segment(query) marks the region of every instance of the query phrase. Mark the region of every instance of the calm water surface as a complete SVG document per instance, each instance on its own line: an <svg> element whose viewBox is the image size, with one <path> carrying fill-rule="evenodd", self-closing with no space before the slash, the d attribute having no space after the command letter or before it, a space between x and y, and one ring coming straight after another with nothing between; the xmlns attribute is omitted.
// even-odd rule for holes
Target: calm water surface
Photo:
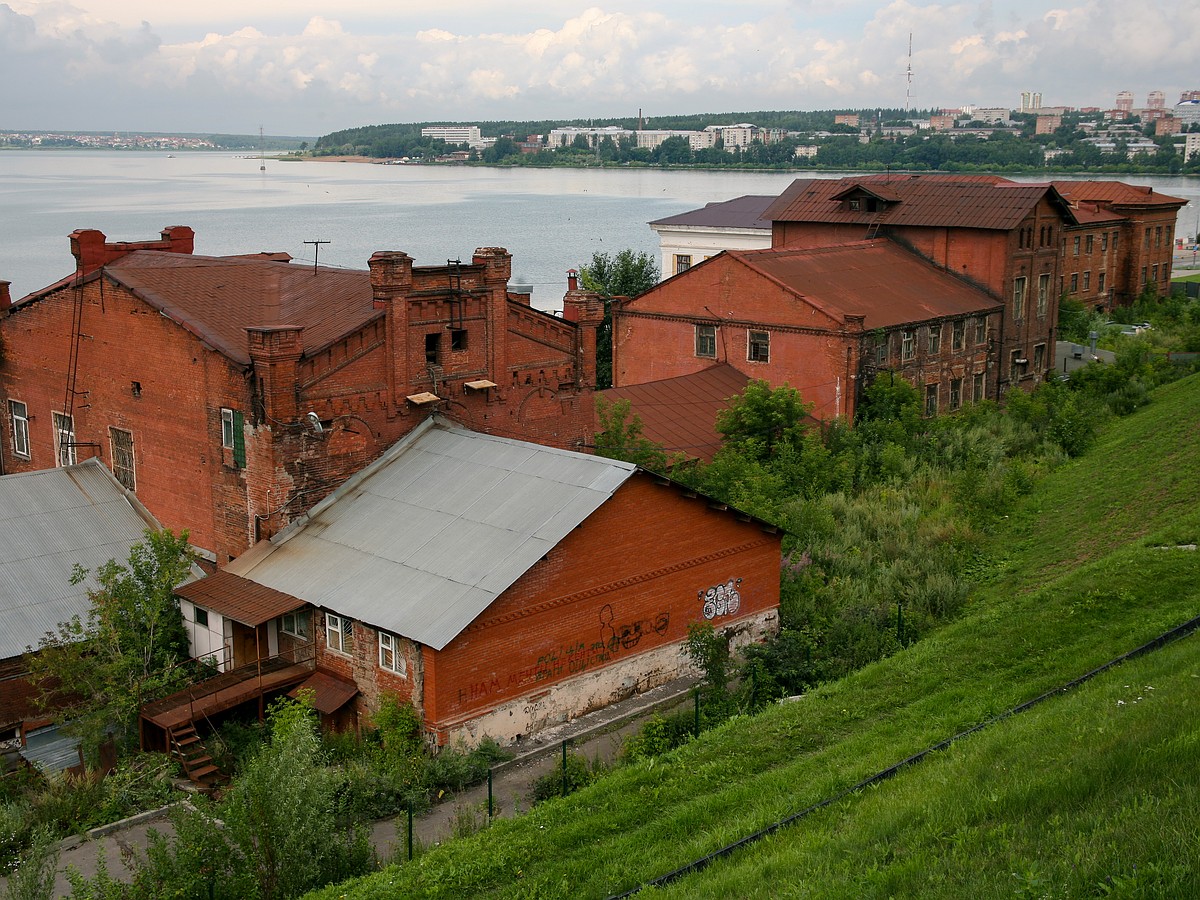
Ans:
<svg viewBox="0 0 1200 900"><path fill-rule="evenodd" d="M779 194L798 174L651 170L508 169L372 165L359 163L266 161L264 173L257 158L217 153L183 153L9 151L0 153L0 279L9 280L17 298L70 274L74 268L67 237L74 229L96 228L113 240L148 240L168 225L184 224L196 229L196 252L213 255L282 250L299 260L312 261L314 241L329 241L320 246L320 263L362 269L376 250L404 250L420 265L442 264L449 259L469 260L476 246L503 246L513 253L513 273L534 285L534 304L547 309L560 308L568 270L589 262L594 251L615 251L628 247L658 256L657 237L646 222L745 194ZM1180 214L1177 234L1194 234L1200 221L1200 182L1185 178L1126 176L1126 180L1192 200Z"/></svg>

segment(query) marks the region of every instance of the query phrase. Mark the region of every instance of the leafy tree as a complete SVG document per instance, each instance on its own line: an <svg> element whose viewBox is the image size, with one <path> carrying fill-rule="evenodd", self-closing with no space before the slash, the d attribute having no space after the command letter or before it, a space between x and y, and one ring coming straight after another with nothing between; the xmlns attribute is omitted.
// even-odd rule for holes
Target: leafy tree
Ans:
<svg viewBox="0 0 1200 900"><path fill-rule="evenodd" d="M626 248L613 255L603 252L593 253L591 262L580 269L581 281L584 288L599 293L603 298L605 306L605 317L597 338L597 388L604 389L612 386L612 338L611 299L616 296L635 296L648 290L658 283L659 269L653 256L645 251L639 252Z"/></svg>
<svg viewBox="0 0 1200 900"><path fill-rule="evenodd" d="M799 445L802 441L805 429L805 420L812 410L812 404L803 402L798 391L786 385L773 389L766 380L750 380L741 395L717 415L716 428L723 435L726 447L733 447L749 457L762 460L777 456L785 444Z"/></svg>
<svg viewBox="0 0 1200 900"><path fill-rule="evenodd" d="M40 687L39 706L67 722L63 730L81 737L86 753L92 756L109 735L122 747L137 733L137 717L142 704L180 689L190 681L189 670L180 665L189 658L188 641L173 590L187 578L193 559L187 532L147 531L144 540L133 545L125 565L111 559L96 571L97 588L89 591L90 608L86 624L77 616L43 637L36 652L27 656L31 680ZM88 577L88 571L77 565L71 582L78 585Z"/></svg>
<svg viewBox="0 0 1200 900"><path fill-rule="evenodd" d="M635 414L631 416L631 408L628 400L620 399L611 402L597 395L596 406L599 428L595 436L595 455L631 462L654 471L664 471L667 467L667 458L663 448L643 436L641 419Z"/></svg>

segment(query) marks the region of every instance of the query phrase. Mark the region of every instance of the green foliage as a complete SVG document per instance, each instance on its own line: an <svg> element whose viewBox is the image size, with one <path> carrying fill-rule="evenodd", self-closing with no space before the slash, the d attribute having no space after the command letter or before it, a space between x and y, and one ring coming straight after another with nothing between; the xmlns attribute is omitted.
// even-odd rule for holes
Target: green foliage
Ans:
<svg viewBox="0 0 1200 900"><path fill-rule="evenodd" d="M805 421L812 409L812 404L804 403L795 389L785 386L774 388L765 380L750 380L742 393L731 402L729 406L719 412L716 421L716 430L723 435L724 445L752 459L762 460L776 457L785 445L795 446L802 443L806 428Z"/></svg>
<svg viewBox="0 0 1200 900"><path fill-rule="evenodd" d="M613 297L623 296L634 297L650 289L658 282L659 270L657 263L651 254L626 248L614 254L594 252L591 261L580 269L581 284L586 290L598 292L604 300L605 318L597 336L597 389L605 389L612 386L612 331L611 302Z"/></svg>
<svg viewBox="0 0 1200 900"><path fill-rule="evenodd" d="M667 469L667 455L661 447L643 436L642 420L635 414L631 415L630 401L623 399L609 401L601 395L596 395L596 410L598 427L594 438L596 455L630 462L652 471L662 472Z"/></svg>
<svg viewBox="0 0 1200 900"><path fill-rule="evenodd" d="M694 711L684 710L665 716L657 713L651 716L636 733L627 737L622 748L622 758L626 763L660 756L686 743L695 736L695 720Z"/></svg>
<svg viewBox="0 0 1200 900"><path fill-rule="evenodd" d="M597 759L590 762L578 753L567 753L565 771L561 764L552 771L540 777L535 781L533 789L533 799L536 804L572 793L590 784L604 774L605 768Z"/></svg>
<svg viewBox="0 0 1200 900"><path fill-rule="evenodd" d="M56 837L51 828L41 827L34 831L32 839L6 880L4 896L5 900L53 900L59 853Z"/></svg>
<svg viewBox="0 0 1200 900"><path fill-rule="evenodd" d="M145 539L133 545L125 565L111 560L96 571L97 588L89 591L90 609L86 625L77 617L43 638L36 652L25 656L33 682L40 687L39 705L66 722L63 731L80 736L89 757L94 759L98 746L110 736L124 749L137 734L137 719L141 704L173 692L190 682L188 641L173 590L188 577L192 559L186 531L178 535L167 531L147 531ZM81 583L89 574L77 566L72 583Z"/></svg>

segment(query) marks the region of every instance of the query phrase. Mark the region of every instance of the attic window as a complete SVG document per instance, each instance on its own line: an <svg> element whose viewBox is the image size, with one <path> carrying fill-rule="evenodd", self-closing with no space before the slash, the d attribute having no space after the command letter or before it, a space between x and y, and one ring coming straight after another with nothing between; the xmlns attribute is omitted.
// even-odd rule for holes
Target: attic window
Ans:
<svg viewBox="0 0 1200 900"><path fill-rule="evenodd" d="M849 209L852 211L859 211L861 208L861 201L858 199L849 199Z"/></svg>

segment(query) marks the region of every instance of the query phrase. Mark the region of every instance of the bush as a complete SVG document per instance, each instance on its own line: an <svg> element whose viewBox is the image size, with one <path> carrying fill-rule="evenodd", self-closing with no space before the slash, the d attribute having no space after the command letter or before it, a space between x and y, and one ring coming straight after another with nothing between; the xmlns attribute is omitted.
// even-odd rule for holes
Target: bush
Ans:
<svg viewBox="0 0 1200 900"><path fill-rule="evenodd" d="M637 733L629 736L625 740L621 755L622 760L630 762L661 755L693 739L695 729L694 712L681 711L667 717L656 713L649 718Z"/></svg>
<svg viewBox="0 0 1200 900"><path fill-rule="evenodd" d="M569 753L566 758L565 774L561 765L551 772L537 779L533 789L533 799L536 803L562 796L586 786L603 774L604 768L598 761L594 761L589 765L588 761L579 754Z"/></svg>

